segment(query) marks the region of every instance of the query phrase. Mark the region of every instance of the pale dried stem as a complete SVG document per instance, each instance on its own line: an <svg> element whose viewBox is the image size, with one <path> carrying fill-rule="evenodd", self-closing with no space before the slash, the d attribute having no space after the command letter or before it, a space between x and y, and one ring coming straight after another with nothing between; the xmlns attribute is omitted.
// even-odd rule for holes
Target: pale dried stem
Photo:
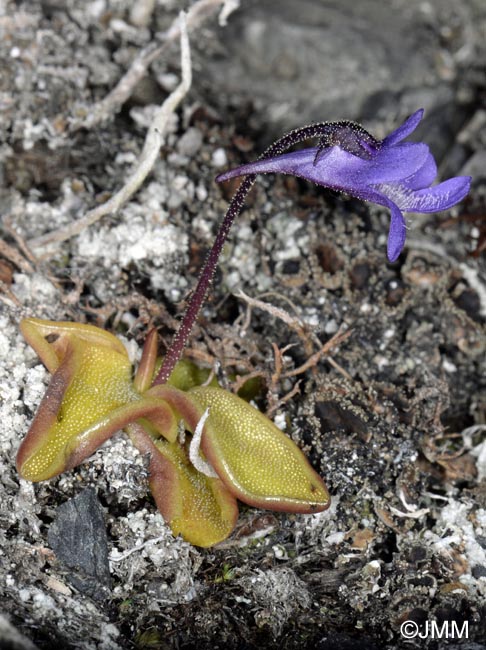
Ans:
<svg viewBox="0 0 486 650"><path fill-rule="evenodd" d="M0 240L0 255L7 259L25 273L32 273L34 269L30 262L23 257L17 250L2 240Z"/></svg>
<svg viewBox="0 0 486 650"><path fill-rule="evenodd" d="M278 399L278 384L282 376L284 365L284 359L283 357L286 351L294 346L290 344L286 346L281 350L274 341L272 345L274 356L274 371L271 375L268 382L267 398L268 406L266 413L268 417L278 409L282 401ZM298 385L299 381L295 384Z"/></svg>
<svg viewBox="0 0 486 650"><path fill-rule="evenodd" d="M91 129L100 123L110 118L114 113L118 112L123 104L129 99L138 83L144 78L150 65L164 53L171 45L175 41L181 37L180 19L176 18L169 29L165 33L158 35L158 42L152 42L140 51L124 75L105 98L90 108L88 116L81 121L75 122L71 125L71 130L82 128ZM198 0L188 11L186 17L187 29L189 33L197 28L221 6L225 4L224 0Z"/></svg>
<svg viewBox="0 0 486 650"><path fill-rule="evenodd" d="M267 379L267 373L259 370L255 370L245 375L238 375L234 381L231 386L231 391L236 395L242 387L250 380L256 378L260 378Z"/></svg>
<svg viewBox="0 0 486 650"><path fill-rule="evenodd" d="M315 332L297 316L293 317L286 311L271 304L248 296L240 289L234 296L241 298L247 303L248 307L247 314L242 328L246 330L249 326L251 318L251 308L256 307L266 312L288 324L296 333L302 342L306 355L310 356L312 353L312 342L318 346L321 346L321 342ZM275 295L288 303L295 313L297 313L297 308L291 300L284 296L275 292L267 292L260 297Z"/></svg>
<svg viewBox="0 0 486 650"><path fill-rule="evenodd" d="M211 367L219 361L224 368L235 366L247 368L251 368L251 363L247 360L237 356L227 356L220 354L211 347L211 353L206 352L197 348L186 348L184 354L185 357L192 359L196 361L202 362ZM248 375L244 375L245 382Z"/></svg>
<svg viewBox="0 0 486 650"><path fill-rule="evenodd" d="M275 411L276 411L290 400L297 394L300 393L300 385L301 381L299 379L295 384L291 390L283 397L274 404L267 409L266 414L267 417L271 417Z"/></svg>
<svg viewBox="0 0 486 650"><path fill-rule="evenodd" d="M258 299L250 297L241 290L240 290L234 294L237 298L241 298L251 307L255 307L264 311L286 323L290 328L294 330L301 340L308 344L308 335L306 326L300 319L291 316L284 310L269 303L264 302ZM249 324L248 317L245 322L247 328Z"/></svg>
<svg viewBox="0 0 486 650"><path fill-rule="evenodd" d="M22 306L22 304L15 294L12 292L6 283L0 280L0 301L4 303L10 307L12 303L18 307Z"/></svg>
<svg viewBox="0 0 486 650"><path fill-rule="evenodd" d="M329 355L326 359L326 360L329 364L346 379L351 382L353 382L354 381L351 375L339 364L331 357Z"/></svg>
<svg viewBox="0 0 486 650"><path fill-rule="evenodd" d="M214 354L210 354L198 348L194 348L188 347L185 351L185 357L186 357L205 363L209 366L212 366L214 363L216 358Z"/></svg>
<svg viewBox="0 0 486 650"><path fill-rule="evenodd" d="M37 264L38 260L31 250L29 248L24 238L18 233L13 224L11 216L6 216L3 220L3 226L6 230L16 242L21 252L28 261L31 262L34 268Z"/></svg>
<svg viewBox="0 0 486 650"><path fill-rule="evenodd" d="M155 544L159 542L166 542L167 538L166 534L155 538L151 538L140 544L119 554L119 555L112 551L109 557L109 561L113 563L122 562L135 552L138 552L151 545Z"/></svg>
<svg viewBox="0 0 486 650"><path fill-rule="evenodd" d="M240 319L242 319L242 314L237 318L234 325L239 325L240 330L243 334L241 335L245 335L250 325L252 317L252 308L248 303L245 315L240 326L239 323Z"/></svg>
<svg viewBox="0 0 486 650"><path fill-rule="evenodd" d="M281 379L284 366L284 355L287 351L295 346L295 344L289 344L280 350L275 343L272 343L272 347L274 352L274 361L275 371L271 377L271 383L272 387L276 387L276 385Z"/></svg>
<svg viewBox="0 0 486 650"><path fill-rule="evenodd" d="M283 373L282 377L287 378L296 376L305 372L309 369L315 367L319 360L331 350L346 340L352 334L352 330L346 331L339 331L328 341L323 345L321 349L308 358L306 362L297 368L293 370Z"/></svg>
<svg viewBox="0 0 486 650"><path fill-rule="evenodd" d="M322 346L316 335L312 332L309 334L307 327L299 318L290 316L286 311L275 306L257 299L250 297L240 290L234 295L242 299L248 304L248 309L243 328L248 329L251 317L251 310L253 307L261 309L286 323L294 330L304 343L307 354L309 347L309 337L321 346L319 350L310 356L304 364L293 370L284 373L283 368L282 355L289 346L282 351L273 343L275 362L275 371L271 377L270 383L274 388L280 379L292 377L299 375L316 366L322 357L328 354L332 348L338 345L347 339L351 335L352 329L345 332L340 330L328 341ZM332 367L349 380L352 380L351 376L331 357L327 355L327 360ZM293 308L296 309L294 305L290 303Z"/></svg>
<svg viewBox="0 0 486 650"><path fill-rule="evenodd" d="M272 342L272 346L274 354L274 364L275 370L273 374L272 372L271 379L271 384L273 388L276 385L280 378L282 373L283 367L282 353L275 342Z"/></svg>
<svg viewBox="0 0 486 650"><path fill-rule="evenodd" d="M152 169L158 156L165 134L170 117L188 92L191 85L192 78L190 48L186 26L185 15L181 12L179 21L180 27L182 79L180 84L166 99L162 105L157 111L148 130L144 146L137 167L124 185L113 197L103 204L87 212L85 216L64 228L59 229L37 238L30 240L29 245L35 247L61 242L81 232L107 214L117 212L131 197L140 187Z"/></svg>
<svg viewBox="0 0 486 650"><path fill-rule="evenodd" d="M235 11L239 8L240 4L240 0L224 0L224 5L220 12L219 19L219 25L223 27L227 25L227 20L231 13Z"/></svg>

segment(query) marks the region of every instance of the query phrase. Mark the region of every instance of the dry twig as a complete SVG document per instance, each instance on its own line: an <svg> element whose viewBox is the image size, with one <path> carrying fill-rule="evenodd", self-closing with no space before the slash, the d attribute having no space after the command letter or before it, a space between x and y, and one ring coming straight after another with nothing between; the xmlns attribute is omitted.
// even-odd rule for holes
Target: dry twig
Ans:
<svg viewBox="0 0 486 650"><path fill-rule="evenodd" d="M3 220L3 227L7 232L15 241L19 249L25 258L27 260L31 263L33 268L35 268L38 261L36 257L30 249L27 244L25 240L15 228L13 224L11 216L6 216Z"/></svg>
<svg viewBox="0 0 486 650"><path fill-rule="evenodd" d="M236 395L240 390L249 380L257 378L267 379L267 373L263 371L259 370L255 370L245 375L237 375L235 380L232 383L231 387L231 391Z"/></svg>
<svg viewBox="0 0 486 650"><path fill-rule="evenodd" d="M345 341L352 334L352 330L344 331L340 330L328 341L303 364L297 368L291 371L288 371L283 374L283 378L286 378L296 376L316 366L319 360L325 355L334 347Z"/></svg>
<svg viewBox="0 0 486 650"><path fill-rule="evenodd" d="M34 269L28 260L23 257L19 252L19 251L2 240L0 240L0 255L7 259L25 273L32 273Z"/></svg>
<svg viewBox="0 0 486 650"><path fill-rule="evenodd" d="M292 344L286 345L283 349L279 349L277 345L273 341L272 346L274 354L274 361L275 371L271 377L271 384L276 385L281 378L284 366L284 354L290 349L296 345Z"/></svg>
<svg viewBox="0 0 486 650"><path fill-rule="evenodd" d="M159 36L157 42L152 42L140 51L125 74L105 98L90 108L88 116L81 121L73 122L70 130L76 130L82 128L91 129L111 117L114 113L118 112L124 103L129 99L137 85L146 74L149 66L167 50L173 42L182 36L180 19L176 19L167 31ZM186 17L187 29L189 33L198 27L222 5L226 4L225 0L198 0L188 11Z"/></svg>
<svg viewBox="0 0 486 650"><path fill-rule="evenodd" d="M284 310L268 303L249 297L241 290L235 295L247 302L248 310L243 325L244 329L249 327L252 306L261 309L284 322L295 331L304 344L308 358L302 365L292 370L284 371L284 363L283 354L296 344L288 345L281 349L274 343L272 343L274 355L274 371L271 375L269 371L258 373L258 376L265 377L268 387L268 398L269 407L266 413L268 417L299 392L300 380L292 388L282 399L277 399L278 392L277 385L283 379L291 378L304 373L308 370L316 367L323 356L328 355L331 350L346 340L352 334L352 330L340 330L328 341L323 345L316 335L297 317L292 317ZM350 375L329 356L326 360L337 370L350 379ZM311 340L319 345L319 349L311 355L312 345ZM237 389L242 385L244 378L238 378Z"/></svg>
<svg viewBox="0 0 486 650"><path fill-rule="evenodd" d="M289 313L282 309L273 305L251 297L246 294L241 290L233 294L238 298L243 299L249 307L249 311L245 320L244 330L248 327L251 316L250 308L255 307L260 309L281 320L294 330L303 343L306 354L311 354L312 347L309 338L309 328L297 317L292 317Z"/></svg>
<svg viewBox="0 0 486 650"><path fill-rule="evenodd" d="M11 306L11 303L19 307L21 306L21 303L17 297L10 289L6 283L0 280L0 300L9 306Z"/></svg>
<svg viewBox="0 0 486 650"><path fill-rule="evenodd" d="M294 396L300 392L300 386L301 382L299 379L295 384L291 390L287 393L280 399L273 404L269 406L269 407L266 411L266 416L270 418L273 414L276 411L282 406L292 399Z"/></svg>
<svg viewBox="0 0 486 650"><path fill-rule="evenodd" d="M275 306L257 299L251 298L241 290L234 294L235 296L243 299L248 305L248 310L243 327L244 329L248 328L251 317L251 308L255 307L263 310L286 323L294 330L304 344L304 348L306 353L309 357L306 363L298 368L283 375L284 378L298 375L315 366L322 356L326 355L333 347L346 340L353 330L345 332L340 331L335 335L323 346L317 336L297 317L293 317L284 310ZM335 360L328 356L327 360L331 366L348 379L351 380L350 376ZM311 338L320 348L316 353L312 354L312 349ZM294 305L290 303L293 308L295 309Z"/></svg>
<svg viewBox="0 0 486 650"><path fill-rule="evenodd" d="M97 221L106 214L117 212L131 197L140 187L152 169L160 150L170 116L176 109L189 90L192 78L190 48L186 26L185 15L181 12L179 21L181 42L181 57L182 77L181 82L157 111L149 128L138 165L123 187L110 199L101 205L87 212L85 216L64 228L46 234L29 242L30 246L37 247L64 241L77 234Z"/></svg>

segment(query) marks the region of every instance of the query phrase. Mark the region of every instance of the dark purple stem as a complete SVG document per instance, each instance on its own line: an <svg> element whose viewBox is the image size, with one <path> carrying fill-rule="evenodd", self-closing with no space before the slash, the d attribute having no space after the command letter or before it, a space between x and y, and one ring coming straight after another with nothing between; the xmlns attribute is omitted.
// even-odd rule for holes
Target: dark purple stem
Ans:
<svg viewBox="0 0 486 650"><path fill-rule="evenodd" d="M215 241L202 269L197 285L191 298L179 328L175 334L159 372L151 385L162 384L166 383L181 355L205 297L214 275L218 260L227 236L234 220L241 211L246 196L256 179L256 175L246 176L232 199L223 221L218 231Z"/></svg>
<svg viewBox="0 0 486 650"><path fill-rule="evenodd" d="M160 369L152 384L153 386L166 383L180 358L214 275L218 260L227 237L234 220L242 210L246 196L256 180L256 175L252 174L245 177L233 197L202 270L198 281L178 330L174 336ZM325 122L306 126L295 130L285 135L267 148L260 158L265 158L281 154L289 148L297 143L329 132L330 122Z"/></svg>

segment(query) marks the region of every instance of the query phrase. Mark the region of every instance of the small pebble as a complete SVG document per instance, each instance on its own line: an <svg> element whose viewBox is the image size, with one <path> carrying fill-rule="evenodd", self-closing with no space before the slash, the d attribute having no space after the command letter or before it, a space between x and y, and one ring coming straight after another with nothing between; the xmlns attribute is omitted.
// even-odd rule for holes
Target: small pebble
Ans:
<svg viewBox="0 0 486 650"><path fill-rule="evenodd" d="M213 166L218 168L226 166L227 162L227 158L225 150L223 148L219 148L214 151L212 155L211 160Z"/></svg>

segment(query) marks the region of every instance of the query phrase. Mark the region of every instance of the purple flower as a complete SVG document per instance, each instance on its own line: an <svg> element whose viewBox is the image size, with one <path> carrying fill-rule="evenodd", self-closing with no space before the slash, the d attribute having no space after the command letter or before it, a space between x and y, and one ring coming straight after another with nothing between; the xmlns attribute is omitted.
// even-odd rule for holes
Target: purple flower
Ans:
<svg viewBox="0 0 486 650"><path fill-rule="evenodd" d="M448 209L463 199L469 191L471 178L466 176L452 178L432 187L437 171L436 163L427 145L423 143L402 143L404 139L414 131L422 118L424 110L422 109L415 112L398 128L381 141L376 140L360 126L352 122L339 122L329 123L320 134L319 146L262 159L239 167L219 175L216 180L221 182L237 176L277 172L294 175L335 190L344 191L360 199L371 201L389 208L391 212L391 220L388 238L387 254L390 261L395 261L403 249L406 235L406 224L402 212L416 212L429 213Z"/></svg>

